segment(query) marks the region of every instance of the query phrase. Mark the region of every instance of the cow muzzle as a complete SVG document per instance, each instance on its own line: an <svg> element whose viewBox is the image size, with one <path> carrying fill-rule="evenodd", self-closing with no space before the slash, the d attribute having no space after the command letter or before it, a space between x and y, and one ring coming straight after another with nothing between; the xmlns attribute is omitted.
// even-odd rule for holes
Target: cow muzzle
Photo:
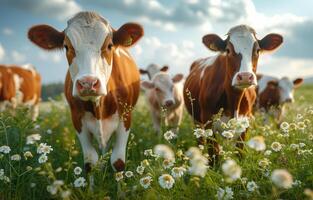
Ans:
<svg viewBox="0 0 313 200"><path fill-rule="evenodd" d="M100 90L101 86L101 82L100 81L97 77L89 76L85 76L80 78L76 81L76 86L78 93L79 96L84 97L99 96L104 95Z"/></svg>
<svg viewBox="0 0 313 200"><path fill-rule="evenodd" d="M234 78L234 82L233 86L237 88L242 89L257 85L256 78L254 74L249 72L240 72L236 74Z"/></svg>

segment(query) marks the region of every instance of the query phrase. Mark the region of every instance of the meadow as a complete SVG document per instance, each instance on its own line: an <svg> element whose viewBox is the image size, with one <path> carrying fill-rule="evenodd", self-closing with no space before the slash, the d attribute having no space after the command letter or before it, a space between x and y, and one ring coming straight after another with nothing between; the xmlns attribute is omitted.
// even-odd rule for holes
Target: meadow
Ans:
<svg viewBox="0 0 313 200"><path fill-rule="evenodd" d="M207 145L197 146L197 136L203 134L210 138L210 132L201 131L195 127L190 116L185 112L184 120L177 135L173 135L169 132L167 127L163 127L163 132L168 134L157 136L153 130L150 115L142 94L133 113L132 129L128 144L126 170L122 173L115 173L110 166L109 159L111 148L103 155L91 173L94 177L95 184L91 189L88 183L89 177L83 172L83 157L80 145L71 122L69 110L61 97L57 99L42 103L39 119L34 123L27 115L28 109L20 108L13 113L9 111L0 114L0 200L21 199L25 200L32 199L141 199L167 199L289 199L313 199L313 85L304 85L296 91L296 103L289 105L285 121L280 128L271 118L265 125L264 120L267 116L263 113L256 112L254 119L250 119L247 139L240 157L239 150L234 146L236 140L231 138L227 139L219 134L216 138L223 148L218 162L212 167L206 164L211 155L207 155ZM214 120L218 121L220 116L216 116ZM114 143L114 137L110 144Z"/></svg>

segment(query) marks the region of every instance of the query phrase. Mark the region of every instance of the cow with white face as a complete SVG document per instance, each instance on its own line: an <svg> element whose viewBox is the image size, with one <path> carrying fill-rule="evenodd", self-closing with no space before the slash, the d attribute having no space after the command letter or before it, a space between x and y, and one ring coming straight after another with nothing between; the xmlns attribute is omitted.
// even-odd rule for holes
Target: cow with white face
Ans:
<svg viewBox="0 0 313 200"><path fill-rule="evenodd" d="M284 116L286 104L294 102L294 90L300 86L303 82L303 78L297 78L292 81L289 77L278 78L273 76L265 75L258 74L258 83L259 81L258 87L257 108L263 111L270 112L268 113L272 114L278 123L282 122Z"/></svg>
<svg viewBox="0 0 313 200"><path fill-rule="evenodd" d="M106 149L108 141L111 137L114 131L116 131L116 138L111 157L111 164L115 170L120 171L124 169L126 149L131 121L131 109L136 103L139 95L140 85L139 71L134 61L126 48L131 46L137 42L143 35L143 30L140 25L133 23L128 23L121 26L118 30L114 30L108 22L108 21L98 14L93 12L80 12L68 21L67 26L64 31L59 31L48 25L40 25L34 26L28 31L28 36L31 41L40 47L47 50L61 49L65 49L69 67L65 82L65 95L70 106L72 117L72 121L75 128L83 150L86 172L90 171L91 166L95 165L98 159L98 155L96 150L92 144L92 137L97 140L101 149Z"/></svg>
<svg viewBox="0 0 313 200"><path fill-rule="evenodd" d="M142 75L147 74L149 78L150 81L156 73L157 75L157 73L162 71L163 72L167 72L169 68L167 65L166 65L162 67L158 66L160 65L153 64L149 64L151 65L148 65L146 69L140 69L140 72Z"/></svg>
<svg viewBox="0 0 313 200"><path fill-rule="evenodd" d="M141 86L145 91L147 101L150 109L153 122L154 129L159 133L161 133L161 123L162 113L165 109L165 115L164 119L165 125L170 126L173 130L177 130L182 120L184 103L183 98L183 74L178 74L171 78L169 74L165 72L159 72L153 76L152 81L142 81Z"/></svg>

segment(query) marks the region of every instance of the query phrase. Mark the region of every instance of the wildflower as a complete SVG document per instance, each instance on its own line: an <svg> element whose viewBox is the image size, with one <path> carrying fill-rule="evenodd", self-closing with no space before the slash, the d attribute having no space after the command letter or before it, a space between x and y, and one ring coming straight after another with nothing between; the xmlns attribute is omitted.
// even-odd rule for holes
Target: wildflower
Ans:
<svg viewBox="0 0 313 200"><path fill-rule="evenodd" d="M62 171L62 167L57 167L59 168L55 169L55 172L58 173ZM74 168L74 172L75 174L75 170Z"/></svg>
<svg viewBox="0 0 313 200"><path fill-rule="evenodd" d="M297 125L294 123L290 123L289 126L289 130L296 130L297 129Z"/></svg>
<svg viewBox="0 0 313 200"><path fill-rule="evenodd" d="M143 159L145 160L141 161L141 166L146 167L150 165L149 161L147 159Z"/></svg>
<svg viewBox="0 0 313 200"><path fill-rule="evenodd" d="M303 122L298 122L297 125L298 129L303 131L306 127L305 123Z"/></svg>
<svg viewBox="0 0 313 200"><path fill-rule="evenodd" d="M126 177L129 178L133 176L134 175L132 171L126 171L125 174Z"/></svg>
<svg viewBox="0 0 313 200"><path fill-rule="evenodd" d="M163 164L162 164L165 169L166 169L170 168L174 165L175 161L167 159L166 158L163 162Z"/></svg>
<svg viewBox="0 0 313 200"><path fill-rule="evenodd" d="M226 187L225 190L221 188L218 189L217 194L217 199L220 200L226 200L233 199L233 194L234 194L231 188L230 187Z"/></svg>
<svg viewBox="0 0 313 200"><path fill-rule="evenodd" d="M227 176L233 181L234 181L241 177L241 173L242 173L240 166L233 160L229 159L230 160L226 160L222 165L222 169L223 173Z"/></svg>
<svg viewBox="0 0 313 200"><path fill-rule="evenodd" d="M27 160L28 158L32 158L33 156L31 152L29 151L25 151L27 152L23 152L25 153L23 154L25 159Z"/></svg>
<svg viewBox="0 0 313 200"><path fill-rule="evenodd" d="M53 148L45 143L40 143L40 144L37 149L37 153L40 154L49 154L52 150L53 152Z"/></svg>
<svg viewBox="0 0 313 200"><path fill-rule="evenodd" d="M184 167L173 167L171 171L171 175L175 178L179 178L183 176L186 170Z"/></svg>
<svg viewBox="0 0 313 200"><path fill-rule="evenodd" d="M66 191L62 191L61 194L61 198L66 199L70 197L71 193L71 191L69 190L64 190Z"/></svg>
<svg viewBox="0 0 313 200"><path fill-rule="evenodd" d="M42 154L38 159L38 161L40 164L45 163L48 159L48 157L44 154Z"/></svg>
<svg viewBox="0 0 313 200"><path fill-rule="evenodd" d="M77 166L77 167L74 168L74 174L76 175L80 175L82 173L82 169L81 168Z"/></svg>
<svg viewBox="0 0 313 200"><path fill-rule="evenodd" d="M161 144L159 144L154 147L154 152L158 157L162 157L162 158L171 160L175 160L175 156L173 150L169 147L167 145Z"/></svg>
<svg viewBox="0 0 313 200"><path fill-rule="evenodd" d="M4 169L0 169L0 178L4 176Z"/></svg>
<svg viewBox="0 0 313 200"><path fill-rule="evenodd" d="M138 166L136 170L137 173L141 175L142 175L145 169L146 168L142 166Z"/></svg>
<svg viewBox="0 0 313 200"><path fill-rule="evenodd" d="M176 156L179 157L183 156L183 152L180 148L178 151L177 149Z"/></svg>
<svg viewBox="0 0 313 200"><path fill-rule="evenodd" d="M170 131L166 131L163 136L164 136L164 138L168 141L169 141L177 137L177 136L173 131L169 130Z"/></svg>
<svg viewBox="0 0 313 200"><path fill-rule="evenodd" d="M278 142L273 142L271 145L272 150L276 152L278 152L282 149L282 145Z"/></svg>
<svg viewBox="0 0 313 200"><path fill-rule="evenodd" d="M299 147L302 148L306 146L306 144L304 143L299 143Z"/></svg>
<svg viewBox="0 0 313 200"><path fill-rule="evenodd" d="M311 135L308 135L308 139L311 140L313 140L313 134L309 134Z"/></svg>
<svg viewBox="0 0 313 200"><path fill-rule="evenodd" d="M201 150L200 152L199 148L195 147L190 147L186 153L185 153L187 157L192 158L196 156L197 155L201 155Z"/></svg>
<svg viewBox="0 0 313 200"><path fill-rule="evenodd" d="M293 179L291 175L287 170L283 169L277 169L273 171L271 178L272 182L278 187L280 188L287 189L292 187Z"/></svg>
<svg viewBox="0 0 313 200"><path fill-rule="evenodd" d="M293 150L297 150L299 147L299 145L297 144L290 144L290 149Z"/></svg>
<svg viewBox="0 0 313 200"><path fill-rule="evenodd" d="M117 181L119 181L123 179L123 171L119 172L118 171L115 175L116 182Z"/></svg>
<svg viewBox="0 0 313 200"><path fill-rule="evenodd" d="M264 153L265 156L267 156L271 155L272 151L270 150L266 150Z"/></svg>
<svg viewBox="0 0 313 200"><path fill-rule="evenodd" d="M152 177L151 176L147 176L142 178L141 177L140 182L141 186L146 189L150 186L152 181Z"/></svg>
<svg viewBox="0 0 313 200"><path fill-rule="evenodd" d="M19 154L15 154L11 156L11 160L14 161L20 161L21 160L21 156Z"/></svg>
<svg viewBox="0 0 313 200"><path fill-rule="evenodd" d="M267 148L266 147L264 140L264 137L260 136L256 136L252 138L247 142L249 143L247 143L249 147L256 150L257 151L263 151Z"/></svg>
<svg viewBox="0 0 313 200"><path fill-rule="evenodd" d="M246 117L240 117L235 120L236 121L233 127L235 132L237 133L241 133L245 131L249 126L249 119Z"/></svg>
<svg viewBox="0 0 313 200"><path fill-rule="evenodd" d="M27 166L26 169L28 171L32 170L33 168L31 166Z"/></svg>
<svg viewBox="0 0 313 200"><path fill-rule="evenodd" d="M234 131L232 130L227 130L222 132L222 136L223 136L228 139L232 139L234 136Z"/></svg>
<svg viewBox="0 0 313 200"><path fill-rule="evenodd" d="M39 129L40 127L40 125L36 124L38 125L35 125L34 129Z"/></svg>
<svg viewBox="0 0 313 200"><path fill-rule="evenodd" d="M212 129L207 129L205 130L200 128L196 128L198 129L195 129L193 134L197 137L195 138L200 138L202 137L207 138L213 136L213 132Z"/></svg>
<svg viewBox="0 0 313 200"><path fill-rule="evenodd" d="M8 146L4 145L5 146L1 146L0 149L0 153L9 154L11 150L12 149Z"/></svg>
<svg viewBox="0 0 313 200"><path fill-rule="evenodd" d="M48 192L52 195L56 195L58 190L58 188L56 186L52 185L48 185L46 189L47 189Z"/></svg>
<svg viewBox="0 0 313 200"><path fill-rule="evenodd" d="M247 183L247 188L249 192L253 192L258 189L258 185L253 181L251 181Z"/></svg>
<svg viewBox="0 0 313 200"><path fill-rule="evenodd" d="M289 128L289 126L288 122L282 122L280 125L280 129L285 132L287 132Z"/></svg>
<svg viewBox="0 0 313 200"><path fill-rule="evenodd" d="M258 164L259 164L259 166L263 168L267 168L270 164L271 162L268 160L270 159L264 158L260 160Z"/></svg>
<svg viewBox="0 0 313 200"><path fill-rule="evenodd" d="M291 184L294 186L299 186L303 183L299 180L296 180Z"/></svg>
<svg viewBox="0 0 313 200"><path fill-rule="evenodd" d="M152 149L148 149L144 151L144 155L147 156L152 156L153 154L153 153Z"/></svg>
<svg viewBox="0 0 313 200"><path fill-rule="evenodd" d="M45 132L48 134L52 134L52 130L50 129L49 129Z"/></svg>
<svg viewBox="0 0 313 200"><path fill-rule="evenodd" d="M164 174L162 175L158 178L160 186L164 189L171 189L173 186L175 182L174 178L170 175L168 174Z"/></svg>
<svg viewBox="0 0 313 200"><path fill-rule="evenodd" d="M208 165L208 161L206 157L204 157L199 149L195 147L190 147L186 153L186 156L188 156L190 160L189 162L191 166L189 168L189 173L193 175L204 177L206 173L208 168L207 163Z"/></svg>
<svg viewBox="0 0 313 200"><path fill-rule="evenodd" d="M26 144L34 144L35 142L40 140L41 139L41 135L39 134L32 134L26 137Z"/></svg>
<svg viewBox="0 0 313 200"><path fill-rule="evenodd" d="M81 187L85 187L87 185L86 181L84 177L81 177L77 178L74 182L74 187L78 187L77 188Z"/></svg>

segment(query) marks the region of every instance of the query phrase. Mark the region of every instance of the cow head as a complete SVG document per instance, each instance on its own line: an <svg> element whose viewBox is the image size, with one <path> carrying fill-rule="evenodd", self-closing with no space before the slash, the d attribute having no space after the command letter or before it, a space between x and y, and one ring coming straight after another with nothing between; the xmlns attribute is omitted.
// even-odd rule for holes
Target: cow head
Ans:
<svg viewBox="0 0 313 200"><path fill-rule="evenodd" d="M68 21L67 26L64 31L61 32L50 26L46 25L38 25L31 28L28 33L28 38L39 47L47 50L62 49L66 49L66 56L68 61L70 74L73 85L72 96L81 98L83 100L94 100L103 95L107 95L107 84L110 78L113 64L113 53L119 46L126 47L130 47L140 39L143 34L143 30L140 25L133 23L126 23L117 30L113 30L108 22L102 17L96 13L92 12L80 12Z"/></svg>
<svg viewBox="0 0 313 200"><path fill-rule="evenodd" d="M146 69L140 69L140 73L143 74L147 74L150 80L151 80L153 76L157 73L162 71L163 72L167 72L169 68L167 65L164 66L160 68L158 65L154 64L149 64L151 65L148 65Z"/></svg>
<svg viewBox="0 0 313 200"><path fill-rule="evenodd" d="M158 73L153 77L151 81L142 81L141 85L143 89L148 90L155 90L156 95L155 95L157 99L156 99L159 105L165 108L169 108L175 104L174 89L174 84L179 82L183 79L183 75L181 74L177 74L172 79L168 73L161 72L159 73Z"/></svg>
<svg viewBox="0 0 313 200"><path fill-rule="evenodd" d="M280 94L280 103L287 103L294 102L294 97L293 92L294 94L294 89L298 87L303 83L303 79L302 78L298 78L292 81L287 77L282 77L278 82L278 86Z"/></svg>
<svg viewBox="0 0 313 200"><path fill-rule="evenodd" d="M278 34L270 34L266 35L262 40L258 40L255 35L255 31L251 27L244 25L240 25L235 27L234 27L228 32L228 36L225 40L221 39L218 35L214 34L208 34L203 37L203 43L210 49L214 51L218 51L226 54L227 59L226 61L228 78L232 79L231 80L231 85L236 88L242 89L257 85L257 81L256 74L257 66L259 55L262 51L270 51L275 49L281 45L283 41L283 37Z"/></svg>

